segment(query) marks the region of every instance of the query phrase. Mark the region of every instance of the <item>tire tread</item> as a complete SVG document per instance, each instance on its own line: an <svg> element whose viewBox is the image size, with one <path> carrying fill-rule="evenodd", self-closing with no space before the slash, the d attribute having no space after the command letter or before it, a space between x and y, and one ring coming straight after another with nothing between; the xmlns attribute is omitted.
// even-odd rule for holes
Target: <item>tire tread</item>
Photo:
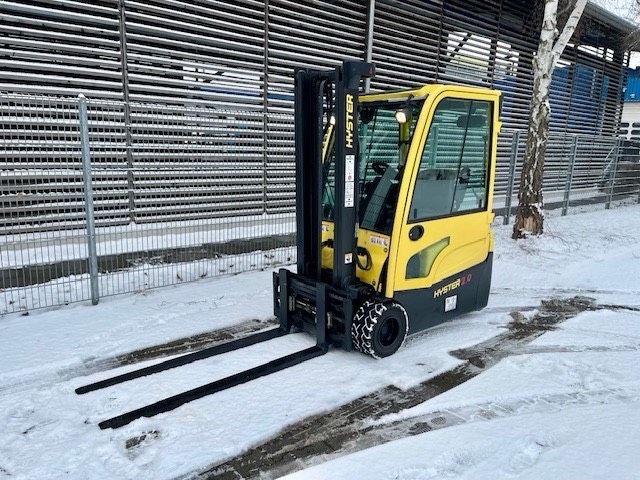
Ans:
<svg viewBox="0 0 640 480"><path fill-rule="evenodd" d="M384 301L366 300L356 312L353 319L352 326L352 341L354 349L365 354L377 359L382 358L376 353L372 339L372 334L375 327L383 314L391 308L399 308L404 314L407 321L406 323L408 331L408 318L405 310L401 305L396 302L390 301ZM404 331L404 337L406 338L407 331Z"/></svg>

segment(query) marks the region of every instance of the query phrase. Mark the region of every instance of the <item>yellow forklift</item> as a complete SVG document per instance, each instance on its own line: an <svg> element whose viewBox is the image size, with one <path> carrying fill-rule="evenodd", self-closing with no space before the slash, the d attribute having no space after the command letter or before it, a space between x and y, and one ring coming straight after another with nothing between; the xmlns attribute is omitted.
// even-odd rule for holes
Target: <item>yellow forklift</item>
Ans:
<svg viewBox="0 0 640 480"><path fill-rule="evenodd" d="M78 388L79 395L286 335L293 331L307 331L317 338L314 346L101 422L100 428L116 428L143 416L152 416L191 401L289 367L326 353L330 346L358 351L380 359L396 352L407 336L462 314L483 308L487 304L491 281L493 238L490 230L497 140L500 127L500 93L494 90L453 85L431 84L416 89L368 94L359 94L361 80L375 76L375 65L359 61L347 61L339 68L327 71L300 69L295 72L295 123L297 272L282 269L273 276L274 312L279 321L278 327Z"/></svg>

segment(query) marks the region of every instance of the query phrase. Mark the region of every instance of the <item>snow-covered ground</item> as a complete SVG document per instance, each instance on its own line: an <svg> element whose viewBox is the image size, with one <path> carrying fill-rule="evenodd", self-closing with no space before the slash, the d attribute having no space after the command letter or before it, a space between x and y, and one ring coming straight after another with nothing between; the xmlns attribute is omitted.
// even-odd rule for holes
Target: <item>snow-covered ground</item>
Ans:
<svg viewBox="0 0 640 480"><path fill-rule="evenodd" d="M89 367L101 359L186 336L272 315L270 271L254 272L106 299L97 306L78 304L56 310L0 317L0 479L87 478L143 479L174 478L227 459L272 436L286 426L390 384L406 389L462 363L448 352L477 344L504 331L511 310L531 308L549 296L589 295L602 304L640 306L640 206L548 219L545 237L515 243L509 239L510 227L497 226L492 294L488 308L411 338L397 354L379 362L357 354L337 351L267 377L185 405L173 411L137 421L117 430L99 430L98 421L311 345L314 340L300 333L83 396L74 394L75 387L138 367L142 364L93 373ZM549 478L637 478L640 467L640 374L636 366L640 361L640 311L600 310L581 313L467 382L417 406L375 422L385 422L437 415L453 419L451 425L340 457L293 474L293 478L368 478L418 480L425 478ZM127 447L127 440L152 431L140 445Z"/></svg>
<svg viewBox="0 0 640 480"><path fill-rule="evenodd" d="M640 312L586 312L564 323L561 330L548 333L532 342L531 348L516 352L493 368L452 390L401 413L377 420L378 424L419 417L420 422L434 422L434 429L426 433L393 441L327 462L286 477L292 480L367 478L371 480L482 479L603 479L629 480L640 478L640 371L635 367L640 359Z"/></svg>

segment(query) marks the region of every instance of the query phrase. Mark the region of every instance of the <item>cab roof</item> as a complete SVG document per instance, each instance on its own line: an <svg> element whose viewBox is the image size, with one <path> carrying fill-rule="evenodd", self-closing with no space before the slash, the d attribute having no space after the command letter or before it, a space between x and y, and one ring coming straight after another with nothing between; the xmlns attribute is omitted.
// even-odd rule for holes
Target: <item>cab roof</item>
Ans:
<svg viewBox="0 0 640 480"><path fill-rule="evenodd" d="M487 94L498 97L502 94L499 90L480 87L468 86L449 84L441 84L435 83L433 84L427 84L421 87L412 89L392 90L363 94L359 96L359 102L387 102L406 101L410 96L414 99L423 99L430 95L438 94L448 92L455 92L465 94Z"/></svg>

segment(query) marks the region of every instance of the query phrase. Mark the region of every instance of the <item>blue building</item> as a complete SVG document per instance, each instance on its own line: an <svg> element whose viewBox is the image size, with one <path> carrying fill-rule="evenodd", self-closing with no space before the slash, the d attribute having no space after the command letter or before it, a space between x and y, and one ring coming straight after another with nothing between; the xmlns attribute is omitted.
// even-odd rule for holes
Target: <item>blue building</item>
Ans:
<svg viewBox="0 0 640 480"><path fill-rule="evenodd" d="M640 139L640 67L627 69L627 79L624 94L624 102L622 116L620 126L620 135L630 139Z"/></svg>

